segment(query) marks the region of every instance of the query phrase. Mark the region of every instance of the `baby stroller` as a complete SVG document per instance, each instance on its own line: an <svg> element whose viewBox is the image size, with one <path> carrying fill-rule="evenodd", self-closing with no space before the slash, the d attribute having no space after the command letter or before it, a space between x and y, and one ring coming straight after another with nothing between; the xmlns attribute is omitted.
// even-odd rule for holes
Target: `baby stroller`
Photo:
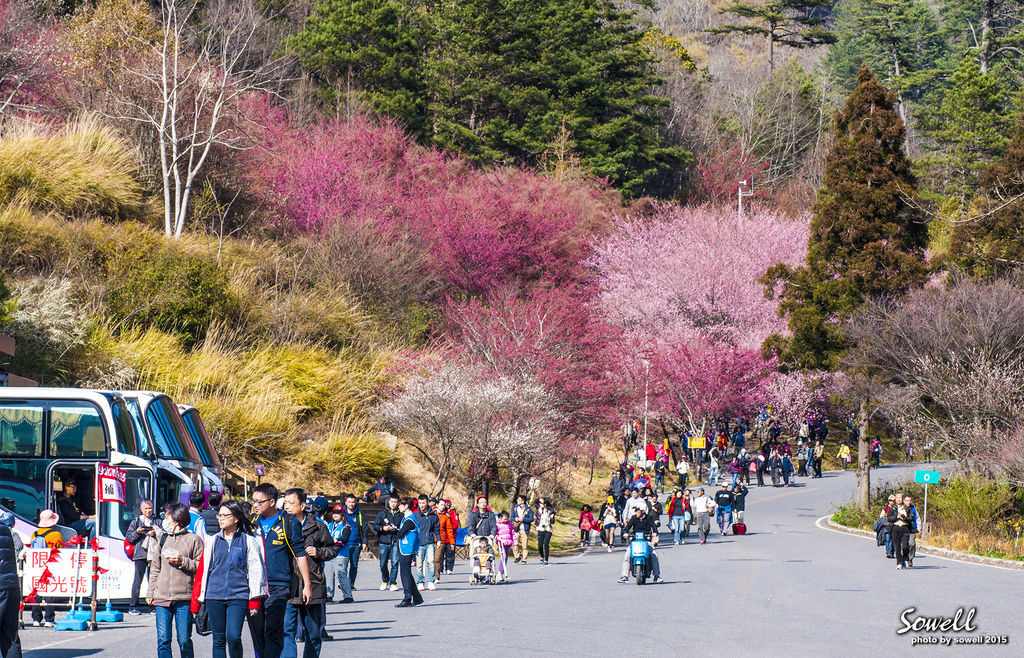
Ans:
<svg viewBox="0 0 1024 658"><path fill-rule="evenodd" d="M471 543L470 554L472 566L471 585L482 584L494 584L498 582L497 562L500 558L492 537L474 537Z"/></svg>

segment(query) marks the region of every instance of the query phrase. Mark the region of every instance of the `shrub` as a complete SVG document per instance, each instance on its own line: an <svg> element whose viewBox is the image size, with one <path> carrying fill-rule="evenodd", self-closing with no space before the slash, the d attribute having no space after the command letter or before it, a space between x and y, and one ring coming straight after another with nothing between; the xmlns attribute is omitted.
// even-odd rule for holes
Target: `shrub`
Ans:
<svg viewBox="0 0 1024 658"><path fill-rule="evenodd" d="M4 275L0 272L0 329L2 329L11 321L15 307L15 303L10 290L7 286Z"/></svg>
<svg viewBox="0 0 1024 658"><path fill-rule="evenodd" d="M961 473L947 481L944 486L936 487L929 497L929 506L946 530L964 530L970 533L986 533L995 531L998 523L1014 508L1014 495L1006 484L999 483L974 473Z"/></svg>
<svg viewBox="0 0 1024 658"><path fill-rule="evenodd" d="M302 476L311 483L326 479L371 481L387 471L396 463L396 454L386 446L379 435L363 421L353 416L338 414L333 419L330 426L320 438L312 440L298 455L294 461L302 466Z"/></svg>
<svg viewBox="0 0 1024 658"><path fill-rule="evenodd" d="M110 218L138 217L143 209L141 189L137 181L131 146L112 130L101 125L96 119L87 117L54 132L22 125L7 131L0 141L0 198L20 198L32 207L75 215L93 213Z"/></svg>
<svg viewBox="0 0 1024 658"><path fill-rule="evenodd" d="M90 320L84 311L71 282L65 279L49 279L35 278L16 283L14 292L18 300L6 330L17 340L17 349L11 363L11 368L28 377L50 384L63 382L71 370L75 358L81 355L88 344Z"/></svg>

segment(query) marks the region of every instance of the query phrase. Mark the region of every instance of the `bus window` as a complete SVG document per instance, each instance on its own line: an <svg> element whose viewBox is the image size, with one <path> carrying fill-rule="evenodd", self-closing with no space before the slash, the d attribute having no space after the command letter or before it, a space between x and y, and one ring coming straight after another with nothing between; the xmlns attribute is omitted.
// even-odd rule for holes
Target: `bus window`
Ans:
<svg viewBox="0 0 1024 658"><path fill-rule="evenodd" d="M0 460L0 500L4 500L3 506L30 522L36 522L39 512L46 507L46 461L41 459L21 460Z"/></svg>
<svg viewBox="0 0 1024 658"><path fill-rule="evenodd" d="M99 410L94 404L83 401L62 401L50 403L50 420L49 453L51 457L70 457L87 458L104 457L106 453L106 438Z"/></svg>
<svg viewBox="0 0 1024 658"><path fill-rule="evenodd" d="M0 456L11 457L42 457L43 439L43 406L37 403L10 401L0 402Z"/></svg>
<svg viewBox="0 0 1024 658"><path fill-rule="evenodd" d="M159 454L164 457L171 458L185 458L186 453L182 449L173 431L170 420L159 404L153 403L148 406L146 413L148 425L154 437L155 442L160 448Z"/></svg>
<svg viewBox="0 0 1024 658"><path fill-rule="evenodd" d="M148 407L147 414L153 416L155 411L159 411L158 415L162 422L166 422L169 434L176 444L179 452L178 456L184 459L199 460L199 456L194 448L185 428L181 421L179 412L173 402L167 396L159 396Z"/></svg>
<svg viewBox="0 0 1024 658"><path fill-rule="evenodd" d="M182 415L182 419L187 429L200 458L202 464L207 465L212 464L210 456L207 453L206 447L203 441L191 412L188 412Z"/></svg>
<svg viewBox="0 0 1024 658"><path fill-rule="evenodd" d="M118 451L124 454L139 456L145 456L147 452L144 434L137 436L133 428L133 424L129 413L124 403L120 399L112 402L112 412L114 420Z"/></svg>
<svg viewBox="0 0 1024 658"><path fill-rule="evenodd" d="M124 539L129 526L133 519L140 515L140 505L142 500L147 499L152 500L151 483L151 473L143 469L133 468L126 468L127 476L125 486L126 504L114 503L103 503L102 526L100 534L118 539ZM157 516L163 512L161 508L156 509Z"/></svg>

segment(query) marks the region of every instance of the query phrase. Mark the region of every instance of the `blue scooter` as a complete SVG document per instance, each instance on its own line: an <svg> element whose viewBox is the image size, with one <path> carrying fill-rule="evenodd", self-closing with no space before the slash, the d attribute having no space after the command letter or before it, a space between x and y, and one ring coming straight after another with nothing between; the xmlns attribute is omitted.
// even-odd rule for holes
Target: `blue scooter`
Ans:
<svg viewBox="0 0 1024 658"><path fill-rule="evenodd" d="M629 545L630 565L630 573L635 577L637 585L643 585L651 576L653 568L653 562L651 554L652 549L650 543L647 538L642 535L634 535Z"/></svg>

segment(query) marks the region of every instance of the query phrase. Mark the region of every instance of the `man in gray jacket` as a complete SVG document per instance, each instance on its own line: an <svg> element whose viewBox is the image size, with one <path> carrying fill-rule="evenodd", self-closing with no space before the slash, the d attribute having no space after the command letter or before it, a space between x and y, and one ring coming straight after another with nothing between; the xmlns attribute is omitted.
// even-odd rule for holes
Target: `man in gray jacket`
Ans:
<svg viewBox="0 0 1024 658"><path fill-rule="evenodd" d="M470 513L467 518L466 527L470 536L484 536L491 537L497 534L496 518L494 513L488 509L488 500L486 496L480 496L477 500L477 505Z"/></svg>
<svg viewBox="0 0 1024 658"><path fill-rule="evenodd" d="M296 632L299 627L304 638L304 658L319 656L326 623L326 609L327 593L324 562L337 556L339 550L326 525L313 514L305 511L306 494L302 489L294 488L286 491L284 498L285 511L301 523L305 554L308 562L312 597L304 605L300 595L289 600L286 608L284 624L284 647L281 658L293 658L297 655Z"/></svg>

